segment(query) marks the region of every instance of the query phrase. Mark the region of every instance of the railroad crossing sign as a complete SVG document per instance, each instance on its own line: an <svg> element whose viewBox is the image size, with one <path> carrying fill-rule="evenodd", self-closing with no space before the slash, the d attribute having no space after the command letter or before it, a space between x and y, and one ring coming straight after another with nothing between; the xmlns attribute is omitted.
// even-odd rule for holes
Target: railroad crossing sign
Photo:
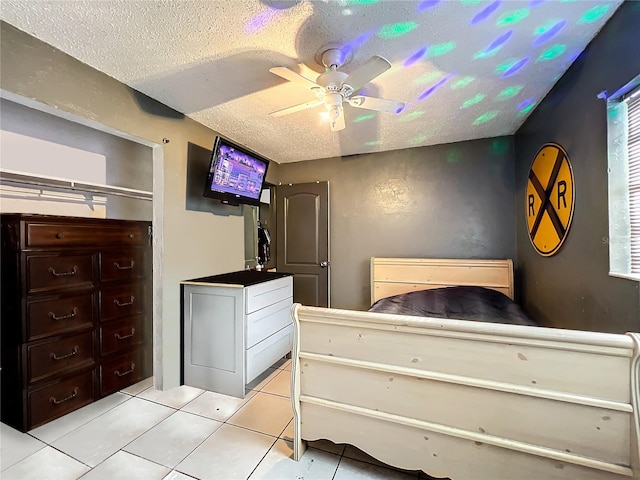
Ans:
<svg viewBox="0 0 640 480"><path fill-rule="evenodd" d="M568 234L574 210L574 182L572 169L567 153L560 145L549 143L542 146L535 157L529 173L526 195L526 212L529 237L534 248L541 256L551 256L558 252Z"/></svg>

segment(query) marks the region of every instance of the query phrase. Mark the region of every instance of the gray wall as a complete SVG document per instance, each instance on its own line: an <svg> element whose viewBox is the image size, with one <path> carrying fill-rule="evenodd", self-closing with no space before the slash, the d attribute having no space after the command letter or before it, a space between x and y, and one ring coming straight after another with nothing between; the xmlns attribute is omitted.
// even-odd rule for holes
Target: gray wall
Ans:
<svg viewBox="0 0 640 480"><path fill-rule="evenodd" d="M153 187L153 161L151 148L92 128L0 98L1 126L3 130L103 155L106 159L106 185L151 191ZM119 196L109 195L107 199L106 212L108 218L135 220L152 220L152 205L150 201L138 200Z"/></svg>
<svg viewBox="0 0 640 480"><path fill-rule="evenodd" d="M530 315L545 325L576 329L619 333L640 330L640 302L637 282L608 276L607 132L606 127L606 103L596 97L603 90L613 93L640 73L640 29L640 2L625 2L516 134L517 224L517 264L522 277L524 307ZM525 214L525 194L528 172L538 149L546 142L557 142L566 149L573 166L576 196L573 222L567 238L559 253L552 257L544 258L535 253L528 239Z"/></svg>
<svg viewBox="0 0 640 480"><path fill-rule="evenodd" d="M412 257L515 258L515 209L514 204L515 184L512 139L505 137L331 159L279 164L279 180L283 183L298 183L322 180L330 181L331 303L335 308L366 309L369 305L369 262L371 256Z"/></svg>

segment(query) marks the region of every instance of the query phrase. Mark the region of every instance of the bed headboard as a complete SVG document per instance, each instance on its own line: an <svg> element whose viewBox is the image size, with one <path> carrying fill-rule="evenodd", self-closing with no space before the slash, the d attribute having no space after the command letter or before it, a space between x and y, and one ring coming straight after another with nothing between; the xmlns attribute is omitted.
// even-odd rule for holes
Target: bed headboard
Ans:
<svg viewBox="0 0 640 480"><path fill-rule="evenodd" d="M449 259L391 258L371 257L371 304L380 299L399 294L413 291L452 286L479 286L495 290L505 294L510 298L514 299L513 270L512 260Z"/></svg>

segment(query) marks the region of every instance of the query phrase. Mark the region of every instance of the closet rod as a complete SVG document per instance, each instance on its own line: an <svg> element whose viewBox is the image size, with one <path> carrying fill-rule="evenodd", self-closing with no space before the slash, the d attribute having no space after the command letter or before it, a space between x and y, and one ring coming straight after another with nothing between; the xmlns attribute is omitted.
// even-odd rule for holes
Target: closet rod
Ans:
<svg viewBox="0 0 640 480"><path fill-rule="evenodd" d="M152 192L141 190L83 182L67 179L40 175L36 175L4 169L0 169L0 183L5 184L32 185L40 187L58 188L76 191L110 195L114 195L143 200L152 200L153 196Z"/></svg>

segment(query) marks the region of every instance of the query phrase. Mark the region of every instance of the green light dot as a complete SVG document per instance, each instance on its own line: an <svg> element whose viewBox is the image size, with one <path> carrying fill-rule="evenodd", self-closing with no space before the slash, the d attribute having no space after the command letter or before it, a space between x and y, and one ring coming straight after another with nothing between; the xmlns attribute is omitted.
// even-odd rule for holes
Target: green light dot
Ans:
<svg viewBox="0 0 640 480"><path fill-rule="evenodd" d="M484 51L479 51L472 57L475 59L489 58L494 56L500 51L502 46L499 47L494 49L488 52Z"/></svg>
<svg viewBox="0 0 640 480"><path fill-rule="evenodd" d="M467 100L461 105L460 109L465 109L480 102L485 98L485 94L478 94L473 97Z"/></svg>
<svg viewBox="0 0 640 480"><path fill-rule="evenodd" d="M471 76L467 76L461 79L460 79L451 85L451 89L455 90L456 89L462 88L468 85L474 81L475 77Z"/></svg>
<svg viewBox="0 0 640 480"><path fill-rule="evenodd" d="M559 19L550 19L550 20L540 26L534 30L534 35L538 36L543 34L547 32L548 31L560 21Z"/></svg>
<svg viewBox="0 0 640 480"><path fill-rule="evenodd" d="M460 151L455 148L448 151L447 152L447 162L453 164L457 163L460 159Z"/></svg>
<svg viewBox="0 0 640 480"><path fill-rule="evenodd" d="M427 140L428 136L423 134L415 137L410 140L409 143L413 144L413 145L421 143Z"/></svg>
<svg viewBox="0 0 640 480"><path fill-rule="evenodd" d="M467 6L473 6L478 4L481 3L482 0L461 0L461 4Z"/></svg>
<svg viewBox="0 0 640 480"><path fill-rule="evenodd" d="M598 5L590 9L584 13L582 17L578 20L578 24L591 23L599 19L605 15L608 11L610 6L609 4L604 4L602 5Z"/></svg>
<svg viewBox="0 0 640 480"><path fill-rule="evenodd" d="M523 87L518 85L519 86L515 86L509 87L500 92L496 98L496 99L501 101L504 100L508 99L516 95L521 91Z"/></svg>
<svg viewBox="0 0 640 480"><path fill-rule="evenodd" d="M420 118L426 112L422 111L417 110L419 111L414 111L405 115L406 116L401 117L400 120L405 122L407 121L411 121Z"/></svg>
<svg viewBox="0 0 640 480"><path fill-rule="evenodd" d="M534 108L536 104L534 103L531 104L525 107L518 112L518 116L521 117L525 116L534 109Z"/></svg>
<svg viewBox="0 0 640 480"><path fill-rule="evenodd" d="M448 53L454 49L456 45L454 41L445 42L445 43L430 45L426 57L431 58L440 56L444 55Z"/></svg>
<svg viewBox="0 0 640 480"><path fill-rule="evenodd" d="M375 114L365 114L357 117L352 121L355 123L360 123L371 119L375 117Z"/></svg>
<svg viewBox="0 0 640 480"><path fill-rule="evenodd" d="M529 16L530 11L526 8L520 9L509 12L506 12L500 16L496 22L496 26L505 26L514 24L519 22Z"/></svg>
<svg viewBox="0 0 640 480"><path fill-rule="evenodd" d="M496 67L495 72L497 74L501 74L505 72L514 66L518 61L518 60L511 58L513 59L510 59L506 62L501 64Z"/></svg>
<svg viewBox="0 0 640 480"><path fill-rule="evenodd" d="M441 72L436 71L432 71L423 75L414 81L413 83L420 84L424 84L429 83L435 80L440 78L442 76Z"/></svg>
<svg viewBox="0 0 640 480"><path fill-rule="evenodd" d="M390 39L399 37L404 35L408 33L418 27L417 23L413 22L405 22L403 23L398 23L390 25L385 25L379 30L377 35L381 38L386 39Z"/></svg>
<svg viewBox="0 0 640 480"><path fill-rule="evenodd" d="M381 144L382 142L379 140L375 140L377 141L369 141L364 143L365 146L376 146Z"/></svg>
<svg viewBox="0 0 640 480"><path fill-rule="evenodd" d="M547 50L545 52L541 53L536 62L551 60L563 54L566 50L566 45L562 44L555 44Z"/></svg>
<svg viewBox="0 0 640 480"><path fill-rule="evenodd" d="M497 154L505 154L508 152L509 148L509 142L505 139L495 139L492 143L492 151Z"/></svg>
<svg viewBox="0 0 640 480"><path fill-rule="evenodd" d="M495 118L499 113L499 111L490 111L481 115L477 118L476 118L472 124L473 125L480 125L486 123L491 120Z"/></svg>

